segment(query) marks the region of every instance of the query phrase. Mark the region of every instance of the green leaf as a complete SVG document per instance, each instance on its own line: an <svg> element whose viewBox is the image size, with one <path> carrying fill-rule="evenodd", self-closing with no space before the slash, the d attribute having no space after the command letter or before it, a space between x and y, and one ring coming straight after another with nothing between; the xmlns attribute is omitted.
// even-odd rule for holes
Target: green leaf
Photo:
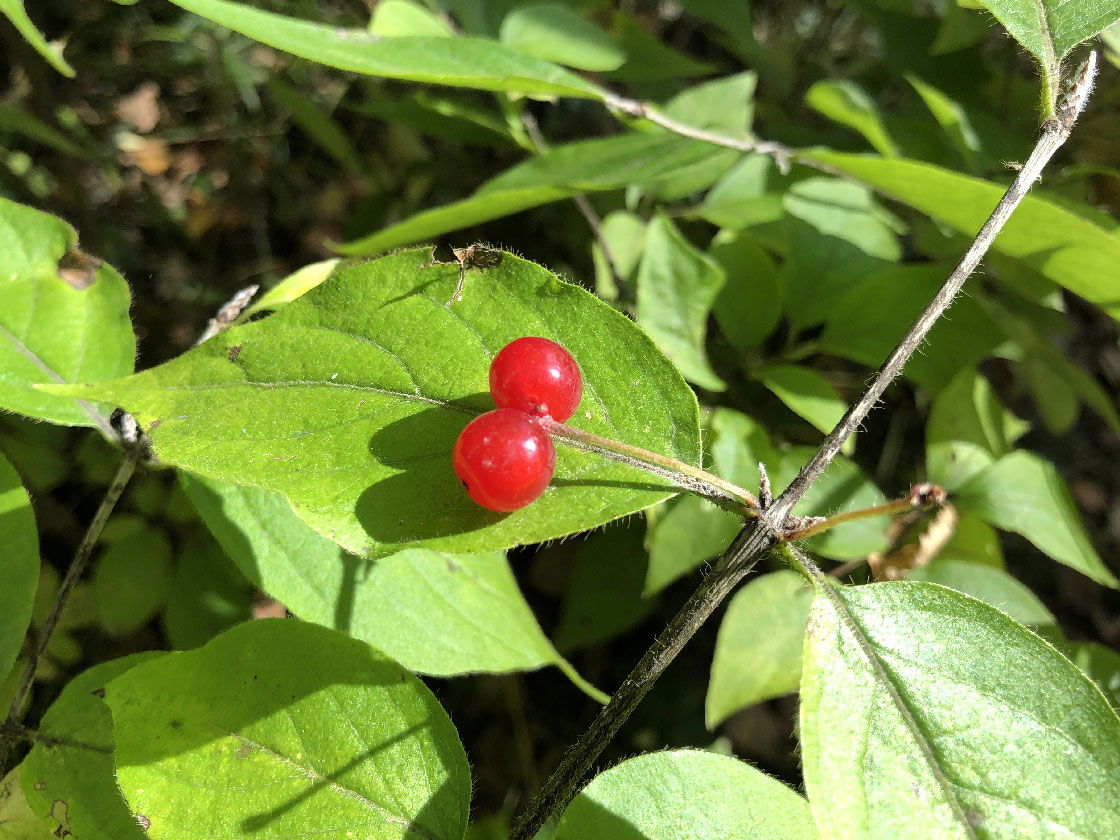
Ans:
<svg viewBox="0 0 1120 840"><path fill-rule="evenodd" d="M172 648L181 650L198 647L238 623L250 619L257 589L230 560L216 542L203 532L191 538L178 554L176 572L163 617L163 625Z"/></svg>
<svg viewBox="0 0 1120 840"><path fill-rule="evenodd" d="M0 679L6 677L15 663L31 620L31 614L40 571L38 535L35 517L27 491L23 487L18 474L5 457L0 453L0 547L0 578L3 582L0 592Z"/></svg>
<svg viewBox="0 0 1120 840"><path fill-rule="evenodd" d="M561 445L551 490L528 507L505 516L485 511L468 500L452 470L450 452L459 432L473 416L491 409L487 375L492 355L514 338L529 334L555 339L574 355L584 374L584 398L571 424L693 463L700 461L697 399L672 366L628 319L578 287L563 282L541 267L506 252L498 266L467 273L464 299L447 308L458 278L457 265L430 265L427 250L414 250L348 267L267 319L230 329L172 361L124 380L72 388L77 393L124 404L149 432L159 459L203 476L279 492L291 499L302 519L353 553L383 556L412 546L467 553L488 551L584 531L643 509L674 494L677 489L645 472Z"/></svg>
<svg viewBox="0 0 1120 840"><path fill-rule="evenodd" d="M1031 626L1040 626L1057 623L1055 617L1028 588L1010 575L1000 569L967 561L944 559L938 557L931 564L911 570L908 580L940 584L984 602L1005 613L1020 623Z"/></svg>
<svg viewBox="0 0 1120 840"><path fill-rule="evenodd" d="M755 225L780 219L783 213L781 193L767 192L768 178L772 165L769 157L754 153L746 155L711 188L695 211L697 215L720 227L735 231Z"/></svg>
<svg viewBox="0 0 1120 840"><path fill-rule="evenodd" d="M627 760L596 776L565 810L556 829L555 840L694 840L698 838L750 838L754 840L815 840L818 835L807 803L803 798L777 780L733 757L695 750L676 750L646 754Z"/></svg>
<svg viewBox="0 0 1120 840"><path fill-rule="evenodd" d="M336 251L349 255L368 255L425 239L585 192L622 189L633 183L652 182L700 167L723 150L706 143L663 132L646 134L627 134L616 137L579 142L556 147L508 170L485 183L469 198L419 213L401 222L352 242L335 246Z"/></svg>
<svg viewBox="0 0 1120 840"><path fill-rule="evenodd" d="M863 136L877 152L887 157L896 156L898 151L879 114L878 106L862 87L849 80L824 80L813 83L805 95L806 104L829 119L853 129Z"/></svg>
<svg viewBox="0 0 1120 840"><path fill-rule="evenodd" d="M164 531L152 525L148 526L111 544L98 559L93 572L93 591L100 623L110 635L126 636L138 630L161 610L170 591L173 575L170 543Z"/></svg>
<svg viewBox="0 0 1120 840"><path fill-rule="evenodd" d="M708 253L723 269L726 281L713 303L713 313L725 338L741 353L760 344L777 326L781 316L784 292L782 279L772 258L746 234L735 235L722 230L710 245Z"/></svg>
<svg viewBox="0 0 1120 840"><path fill-rule="evenodd" d="M980 4L991 12L1017 41L1040 62L1046 74L1056 76L1060 69L1060 63L1075 46L1095 36L1120 18L1120 6L1113 0L979 0Z"/></svg>
<svg viewBox="0 0 1120 840"><path fill-rule="evenodd" d="M650 34L631 16L621 11L614 11L611 34L628 59L622 67L610 73L610 78L620 81L636 83L705 75L712 73L716 69L712 64L699 62L669 47L660 39Z"/></svg>
<svg viewBox="0 0 1120 840"><path fill-rule="evenodd" d="M110 710L99 696L109 682L133 667L165 655L155 651L135 654L96 665L71 680L43 716L39 729L45 739L36 743L22 765L21 781L28 804L46 824L62 826L75 837L91 840L143 840L146 836L129 810L116 785L113 758L113 728Z"/></svg>
<svg viewBox="0 0 1120 840"><path fill-rule="evenodd" d="M826 516L885 503L886 497L855 463L838 455L794 509L794 513L807 516ZM805 547L833 560L850 560L863 558L872 552L884 550L888 544L887 534L889 525L889 517L872 517L842 524L805 541ZM794 447L784 455L776 474L771 475L775 490L788 485L796 475L801 466L809 461L813 453L811 447Z"/></svg>
<svg viewBox="0 0 1120 840"><path fill-rule="evenodd" d="M76 253L77 234L72 227L55 217L0 197L0 298L5 302L0 311L0 407L63 425L97 426L107 437L116 437L108 421L110 408L67 397L46 394L31 387L36 383L63 383L106 379L132 373L135 354L135 341L129 317L130 293L122 277L108 265ZM61 277L59 261L68 254L78 259L80 268L70 269Z"/></svg>
<svg viewBox="0 0 1120 840"><path fill-rule="evenodd" d="M992 245L994 250L1020 260L1052 280L1101 307L1115 318L1120 318L1120 300L1114 279L1114 267L1120 263L1120 239L1087 219L1081 217L1046 198L1028 194ZM976 233L999 201L1004 187L915 160L881 158L814 150L801 155L856 177L890 198L897 200L970 237Z"/></svg>
<svg viewBox="0 0 1120 840"><path fill-rule="evenodd" d="M967 168L974 173L978 168L977 154L980 150L981 144L968 116L962 106L938 89L912 74L906 74L906 79L919 95L934 118L947 135L960 154Z"/></svg>
<svg viewBox="0 0 1120 840"><path fill-rule="evenodd" d="M690 86L666 103L663 110L666 115L677 121L696 128L706 129L742 138L749 136L754 110L753 99L757 83L757 74L750 70Z"/></svg>
<svg viewBox="0 0 1120 840"><path fill-rule="evenodd" d="M868 255L895 263L901 258L901 250L896 234L897 221L890 218L877 203L869 190L858 184L836 178L812 177L795 183L783 196L783 206L787 213L808 223L821 233L851 243Z"/></svg>
<svg viewBox="0 0 1120 840"><path fill-rule="evenodd" d="M444 22L427 9L411 0L381 0L374 9L368 28L370 33L388 37L426 36L441 37L453 37L452 33Z"/></svg>
<svg viewBox="0 0 1120 840"><path fill-rule="evenodd" d="M0 782L0 824L3 828L5 840L50 840L58 836L43 823L27 803L20 781L20 766L13 768ZM56 825L61 826L59 822L55 821Z"/></svg>
<svg viewBox="0 0 1120 840"><path fill-rule="evenodd" d="M667 510L652 522L647 533L645 544L649 554L642 595L649 596L658 592L705 561L721 555L744 524L739 517L698 496L685 494L667 505Z"/></svg>
<svg viewBox="0 0 1120 840"><path fill-rule="evenodd" d="M105 699L112 710L118 783L131 811L149 825L148 836L165 840L245 837L400 838L406 834L438 840L460 840L466 831L471 785L468 763L452 723L433 695L417 678L380 653L335 631L293 620L273 619L241 624L196 651L173 654L133 668L107 685Z"/></svg>
<svg viewBox="0 0 1120 840"><path fill-rule="evenodd" d="M757 378L789 408L824 434L830 433L845 413L847 406L830 382L814 370L798 365L770 365L756 373Z"/></svg>
<svg viewBox="0 0 1120 840"><path fill-rule="evenodd" d="M1115 434L1120 435L1120 417L1111 397L1087 371L1072 362L1040 332L1037 324L1017 315L1000 301L989 296L979 300L995 323L1026 352L1027 363L1033 368L1037 377L1040 369L1045 371L1045 379L1060 379L1078 398L1095 411ZM1040 413L1046 411L1044 394L1039 394Z"/></svg>
<svg viewBox="0 0 1120 840"><path fill-rule="evenodd" d="M817 345L821 351L877 367L884 361L915 318L944 282L949 270L938 266L904 264L889 266L857 280L830 309ZM953 305L950 315L935 324L923 344L924 352L913 355L904 372L908 378L935 391L942 390L961 369L971 369L1004 340L1002 335L975 297L962 295Z"/></svg>
<svg viewBox="0 0 1120 840"><path fill-rule="evenodd" d="M272 76L268 82L269 92L279 105L289 113L293 122L318 146L350 173L361 173L364 168L363 161L345 131L330 115L311 100L305 92L299 91L287 84L278 76Z"/></svg>
<svg viewBox="0 0 1120 840"><path fill-rule="evenodd" d="M782 570L753 578L737 592L730 602L719 628L705 705L705 723L711 729L738 711L763 700L795 693L800 683L802 649L812 596L800 574L789 570Z"/></svg>
<svg viewBox="0 0 1120 840"><path fill-rule="evenodd" d="M620 523L590 535L578 546L554 637L557 647L566 651L600 642L618 635L636 625L652 611L657 602L642 596L647 558L642 544L643 528L629 523Z"/></svg>
<svg viewBox="0 0 1120 840"><path fill-rule="evenodd" d="M500 39L507 47L532 56L579 69L598 72L615 70L625 62L626 55L601 29L566 6L547 4L516 6L504 18L500 28Z"/></svg>
<svg viewBox="0 0 1120 840"><path fill-rule="evenodd" d="M1014 430L1021 422L1003 408L987 380L972 370L962 370L934 399L926 429L926 447L927 469L930 480L953 492L975 475L1012 450L1008 430Z"/></svg>
<svg viewBox="0 0 1120 840"><path fill-rule="evenodd" d="M331 259L305 266L289 275L264 293L242 312L238 319L238 323L242 323L258 312L278 309L303 295L326 280L339 265L340 259Z"/></svg>
<svg viewBox="0 0 1120 840"><path fill-rule="evenodd" d="M1019 450L1004 456L968 481L954 495L954 501L960 508L977 514L996 527L1019 533L1050 557L1081 572L1100 583L1116 588L1120 583L1102 561L1088 537L1069 491L1054 465L1029 452Z"/></svg>
<svg viewBox="0 0 1120 840"><path fill-rule="evenodd" d="M801 744L806 788L822 837L894 840L899 837L1008 839L1054 837L1111 839L1120 833L1120 721L1095 685L1047 643L994 608L940 586L918 583L889 583L836 588L821 581L810 613L801 694Z"/></svg>
<svg viewBox="0 0 1120 840"><path fill-rule="evenodd" d="M602 94L598 88L567 70L516 51L496 42L475 38L415 37L387 38L361 30L344 29L274 14L226 0L174 0L176 5L275 48L324 65L361 74L433 84L493 91L507 91L530 95L553 95L598 99Z"/></svg>
<svg viewBox="0 0 1120 840"><path fill-rule="evenodd" d="M37 28L26 13L23 0L0 0L0 13L8 18L26 41L56 70L63 75L71 78L76 75L75 70L66 62L61 53L61 49L52 46Z"/></svg>
<svg viewBox="0 0 1120 840"><path fill-rule="evenodd" d="M690 244L668 218L659 214L650 223L638 275L637 321L677 366L688 380L707 390L722 391L727 386L709 366L704 344L709 311L725 279L722 269L714 260Z"/></svg>
<svg viewBox="0 0 1120 840"><path fill-rule="evenodd" d="M937 554L936 560L962 561L987 566L1003 570L1005 564L997 532L981 518L977 515L958 511L958 519L953 533Z"/></svg>
<svg viewBox="0 0 1120 840"><path fill-rule="evenodd" d="M182 475L182 484L209 528L246 577L302 619L333 628L376 647L413 671L442 676L479 672L502 673L556 665L582 690L603 703L604 696L590 685L552 648L520 592L502 552L461 556L417 549L370 561L347 554L303 524L283 497L256 489L225 484Z"/></svg>

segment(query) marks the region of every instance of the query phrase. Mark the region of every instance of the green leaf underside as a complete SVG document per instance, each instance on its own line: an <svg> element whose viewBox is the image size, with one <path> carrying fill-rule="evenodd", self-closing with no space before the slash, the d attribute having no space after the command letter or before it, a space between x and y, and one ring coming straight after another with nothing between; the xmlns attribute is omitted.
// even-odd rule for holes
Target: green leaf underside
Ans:
<svg viewBox="0 0 1120 840"><path fill-rule="evenodd" d="M147 428L160 460L218 480L277 491L291 499L301 518L352 553L383 556L412 546L467 553L501 549L587 530L666 499L675 488L641 470L560 445L552 486L534 504L506 516L489 512L469 501L453 473L450 452L459 432L473 416L494 408L488 392L488 364L499 349L516 337L535 334L556 340L571 351L584 372L584 399L570 423L592 432L633 443L691 463L700 460L697 400L674 368L630 321L587 293L527 261L506 253L497 267L468 271L463 299L446 308L459 276L457 265L429 265L428 251L414 250L337 271L329 280L263 321L231 329L169 363L123 380L70 389L75 393L121 403Z"/></svg>
<svg viewBox="0 0 1120 840"><path fill-rule="evenodd" d="M339 28L275 14L225 0L173 0L181 7L270 46L330 67L367 75L426 83L493 91L508 91L531 95L554 95L598 99L602 92L595 86L565 69L509 48L497 42L478 38L414 37L387 38L361 30Z"/></svg>
<svg viewBox="0 0 1120 840"><path fill-rule="evenodd" d="M753 840L815 840L818 836L807 801L782 783L734 757L696 750L678 750L651 753L626 760L597 776L569 805L556 828L555 840L694 840L701 838L749 838Z"/></svg>
<svg viewBox="0 0 1120 840"><path fill-rule="evenodd" d="M367 645L325 628L295 620L271 619L241 624L196 651L173 654L136 667L107 685L106 701L112 709L118 782L131 810L151 823L147 836L161 840L246 837L275 838L298 836L459 840L466 830L471 784L467 760L451 721L427 688L418 679Z"/></svg>
<svg viewBox="0 0 1120 840"><path fill-rule="evenodd" d="M18 655L30 622L33 603L38 583L40 566L38 536L35 517L28 494L15 470L4 456L0 453L0 582L0 680L7 676Z"/></svg>
<svg viewBox="0 0 1120 840"><path fill-rule="evenodd" d="M1115 318L1120 318L1120 292L1115 281L1115 266L1120 264L1120 239L1088 220L1042 197L1027 195L992 245L995 250L1025 262L1047 277L1102 308ZM908 205L962 233L974 236L996 205L1005 190L1000 185L917 161L816 150L800 155L856 177L889 197Z"/></svg>
<svg viewBox="0 0 1120 840"><path fill-rule="evenodd" d="M42 718L39 730L49 737L65 740L65 744L36 744L22 764L21 782L29 805L52 829L56 822L83 840L143 840L146 836L130 812L116 785L113 760L113 730L110 710L96 692L113 679L139 664L165 655L157 652L144 652L109 661L90 668L69 682Z"/></svg>
<svg viewBox="0 0 1120 840"><path fill-rule="evenodd" d="M810 605L812 598L801 575L790 570L781 570L752 579L736 593L729 604L719 629L705 707L706 724L711 729L735 712L762 700L794 693L798 690L801 673L801 655Z"/></svg>
<svg viewBox="0 0 1120 840"><path fill-rule="evenodd" d="M520 592L502 552L461 556L426 550L411 550L370 561L348 554L313 530L297 517L286 500L275 493L183 475L183 484L190 498L227 553L248 578L300 618L333 628L376 647L414 672L444 676L478 672L502 673L556 665L597 700L603 696L589 686L552 647Z"/></svg>
<svg viewBox="0 0 1120 840"><path fill-rule="evenodd" d="M1120 5L1113 0L980 0L981 5L988 9L1020 44L1039 60L1048 72L1056 73L1060 61L1078 44L1094 36L1120 18Z"/></svg>
<svg viewBox="0 0 1120 840"><path fill-rule="evenodd" d="M658 214L649 225L637 278L637 320L659 346L677 365L688 380L703 388L714 391L724 391L727 386L710 367L705 351L706 327L711 307L725 281L723 270L711 257L692 246L668 218Z"/></svg>
<svg viewBox="0 0 1120 840"><path fill-rule="evenodd" d="M130 292L123 278L107 264L99 264L89 285L79 290L59 277L59 260L77 244L76 231L60 219L0 197L0 341L0 407L60 424L94 426L111 435L108 408L36 390L33 384L89 381L125 375L133 370L135 342L129 318Z"/></svg>
<svg viewBox="0 0 1120 840"><path fill-rule="evenodd" d="M655 132L584 141L556 147L507 170L484 184L470 197L447 205L430 209L355 241L334 246L341 254L367 255L423 240L585 192L623 189L634 183L654 182L704 167L713 157L726 151L707 143L667 133Z"/></svg>
<svg viewBox="0 0 1120 840"><path fill-rule="evenodd" d="M1120 722L1095 685L1047 643L995 609L938 585L918 583L888 583L852 588L819 587L809 620L802 685L801 736L806 787L823 837L870 840L877 838L1115 838L1120 832Z"/></svg>
<svg viewBox="0 0 1120 840"><path fill-rule="evenodd" d="M1101 560L1084 528L1072 496L1054 465L1029 452L1018 450L1003 457L975 475L954 494L954 502L963 510L977 514L996 527L1021 534L1050 557L1107 586L1118 587L1118 581Z"/></svg>

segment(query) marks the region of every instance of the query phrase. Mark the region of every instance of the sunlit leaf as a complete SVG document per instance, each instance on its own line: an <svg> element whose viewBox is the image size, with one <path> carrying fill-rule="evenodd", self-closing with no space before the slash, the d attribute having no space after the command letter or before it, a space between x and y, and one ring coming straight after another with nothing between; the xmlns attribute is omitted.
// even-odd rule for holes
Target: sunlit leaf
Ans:
<svg viewBox="0 0 1120 840"><path fill-rule="evenodd" d="M349 835L379 840L413 835L439 840L459 840L466 831L471 787L469 766L453 725L431 692L413 675L366 644L313 624L283 618L242 623L198 650L179 653L136 666L107 685L104 698L112 711L117 781L132 813L147 829L148 836L162 839L312 836L343 839Z"/></svg>
<svg viewBox="0 0 1120 840"><path fill-rule="evenodd" d="M805 94L805 101L807 105L827 117L860 133L877 152L889 157L897 154L897 149L880 116L877 105L862 87L849 80L822 80L814 83Z"/></svg>
<svg viewBox="0 0 1120 840"><path fill-rule="evenodd" d="M126 282L115 270L86 256L75 257L75 267L60 269L60 260L74 252L78 237L73 228L58 218L0 197L0 358L0 407L60 424L95 426L108 436L115 436L108 422L109 408L36 390L33 384L91 381L125 375L133 370L135 342L129 317L130 295Z"/></svg>
<svg viewBox="0 0 1120 840"><path fill-rule="evenodd" d="M70 681L43 716L38 728L45 738L34 746L22 765L21 782L29 805L46 824L64 826L73 836L90 840L143 840L146 836L129 810L116 785L113 760L113 731L111 714L100 695L107 683L137 665L163 655L157 652L144 652L105 662L88 669Z"/></svg>
<svg viewBox="0 0 1120 840"><path fill-rule="evenodd" d="M148 430L159 459L207 477L283 493L314 528L354 553L384 556L412 546L459 552L488 551L583 531L644 508L675 493L675 488L643 471L560 445L551 489L530 506L504 516L481 509L466 496L452 470L450 452L460 431L474 415L493 409L487 374L493 354L523 334L550 337L568 348L585 376L583 401L571 424L694 463L699 461L698 411L695 397L670 363L632 322L580 288L563 282L540 266L506 253L496 267L468 271L463 299L448 307L459 274L457 265L430 265L427 250L414 250L348 267L267 319L230 329L169 363L122 380L72 389L78 393L124 404Z"/></svg>
<svg viewBox="0 0 1120 840"><path fill-rule="evenodd" d="M899 837L974 838L1075 837L1108 840L1120 833L1120 721L1098 689L1076 667L1040 638L992 607L942 587L920 583L890 583L838 588L820 583L810 616L801 693L801 750L808 796L823 837L894 840Z"/></svg>
<svg viewBox="0 0 1120 840"><path fill-rule="evenodd" d="M550 644L520 592L502 552L459 556L424 550L408 551L371 561L348 554L313 531L294 514L288 501L274 493L183 476L183 485L211 531L246 577L300 618L347 633L378 648L411 670L434 675L530 670L555 664L581 689L597 699L603 699Z"/></svg>
<svg viewBox="0 0 1120 840"><path fill-rule="evenodd" d="M678 750L646 754L625 761L600 774L578 794L560 818L554 840L694 840L698 838L748 838L760 840L814 840L818 835L806 800L777 780L733 757L695 750Z"/></svg>
<svg viewBox="0 0 1120 840"><path fill-rule="evenodd" d="M993 249L1025 262L1048 278L1101 307L1112 316L1120 319L1120 295L1114 279L1115 266L1120 263L1120 238L1046 198L1028 194L993 243ZM849 174L888 196L913 207L937 221L967 235L974 236L1000 199L1004 187L915 160L891 159L814 150L803 155Z"/></svg>
<svg viewBox="0 0 1120 840"><path fill-rule="evenodd" d="M501 41L508 47L535 57L580 69L599 72L615 70L626 61L625 54L606 33L565 5L544 3L531 5L515 6L503 20L499 35Z"/></svg>

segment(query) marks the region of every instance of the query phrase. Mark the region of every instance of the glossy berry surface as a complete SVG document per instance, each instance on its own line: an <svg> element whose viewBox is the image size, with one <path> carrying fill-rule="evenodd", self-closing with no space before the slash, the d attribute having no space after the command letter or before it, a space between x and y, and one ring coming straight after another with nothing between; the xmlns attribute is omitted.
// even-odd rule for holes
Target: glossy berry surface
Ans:
<svg viewBox="0 0 1120 840"><path fill-rule="evenodd" d="M477 417L469 423L460 434L453 449L453 467L469 496L481 506L494 511L509 512L528 505L543 493L552 477L555 465L555 450L551 439L538 422L525 412L506 408L500 408Z"/></svg>
<svg viewBox="0 0 1120 840"><path fill-rule="evenodd" d="M522 337L506 345L493 360L489 374L490 390L497 408L509 408L540 416L547 415L559 422L565 422L575 411L582 396L582 377L577 363L568 351L554 341L539 337Z"/></svg>

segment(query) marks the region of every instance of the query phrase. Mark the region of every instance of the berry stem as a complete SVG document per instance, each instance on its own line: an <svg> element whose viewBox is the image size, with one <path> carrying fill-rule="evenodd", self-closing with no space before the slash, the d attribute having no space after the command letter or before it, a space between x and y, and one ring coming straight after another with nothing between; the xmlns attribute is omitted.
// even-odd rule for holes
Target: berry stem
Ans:
<svg viewBox="0 0 1120 840"><path fill-rule="evenodd" d="M804 527L786 532L785 539L789 541L804 539L826 531L841 524L882 515L893 515L940 505L946 498L946 492L937 485L921 484L914 486L906 497L878 505L837 514L815 522Z"/></svg>
<svg viewBox="0 0 1120 840"><path fill-rule="evenodd" d="M575 448L596 453L616 461L630 465L667 479L695 494L702 496L727 509L740 515L754 516L759 509L758 498L749 491L702 469L669 457L560 423L547 416L540 419L546 431L555 438Z"/></svg>

